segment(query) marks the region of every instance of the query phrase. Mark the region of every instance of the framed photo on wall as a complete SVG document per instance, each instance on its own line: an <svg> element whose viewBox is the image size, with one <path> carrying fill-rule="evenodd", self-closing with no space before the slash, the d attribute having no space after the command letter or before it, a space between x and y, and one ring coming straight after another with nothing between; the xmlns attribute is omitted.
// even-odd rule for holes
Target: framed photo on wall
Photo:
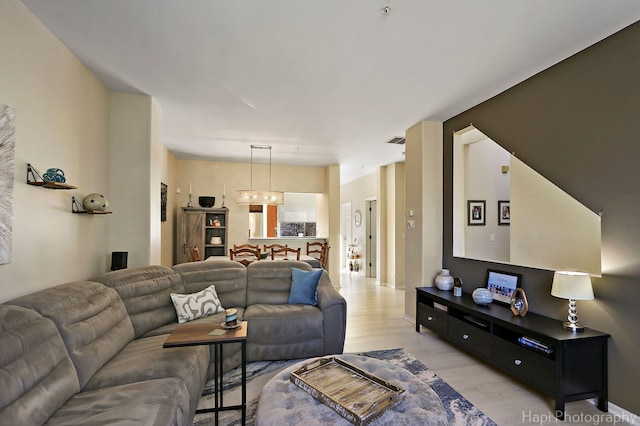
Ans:
<svg viewBox="0 0 640 426"><path fill-rule="evenodd" d="M498 203L498 225L510 225L510 200L499 200Z"/></svg>
<svg viewBox="0 0 640 426"><path fill-rule="evenodd" d="M484 226L486 223L486 200L468 200L468 226Z"/></svg>

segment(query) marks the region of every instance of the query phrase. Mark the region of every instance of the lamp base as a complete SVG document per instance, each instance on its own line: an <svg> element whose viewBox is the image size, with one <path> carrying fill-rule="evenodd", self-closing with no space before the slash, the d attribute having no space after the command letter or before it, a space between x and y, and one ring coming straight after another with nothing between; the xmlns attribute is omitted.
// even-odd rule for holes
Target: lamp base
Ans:
<svg viewBox="0 0 640 426"><path fill-rule="evenodd" d="M574 332L579 332L584 331L584 326L579 323L573 323L568 321L563 323L563 327Z"/></svg>

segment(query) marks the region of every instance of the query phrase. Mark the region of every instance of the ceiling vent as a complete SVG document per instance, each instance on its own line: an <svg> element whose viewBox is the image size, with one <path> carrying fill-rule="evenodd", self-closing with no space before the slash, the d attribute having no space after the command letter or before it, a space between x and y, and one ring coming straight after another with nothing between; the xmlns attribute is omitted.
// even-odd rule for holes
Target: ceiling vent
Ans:
<svg viewBox="0 0 640 426"><path fill-rule="evenodd" d="M401 145L405 144L405 138L399 137L395 137L388 141L387 142L387 143L392 144L396 144Z"/></svg>

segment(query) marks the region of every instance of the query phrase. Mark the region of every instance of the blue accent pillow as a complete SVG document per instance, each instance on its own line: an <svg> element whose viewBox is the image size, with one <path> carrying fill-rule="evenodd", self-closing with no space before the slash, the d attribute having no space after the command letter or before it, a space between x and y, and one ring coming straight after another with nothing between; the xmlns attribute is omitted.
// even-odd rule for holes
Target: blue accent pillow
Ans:
<svg viewBox="0 0 640 426"><path fill-rule="evenodd" d="M292 268L292 283L288 303L291 304L307 304L316 306L318 304L317 297L317 289L320 278L323 272L322 269L310 271L300 270L302 269Z"/></svg>

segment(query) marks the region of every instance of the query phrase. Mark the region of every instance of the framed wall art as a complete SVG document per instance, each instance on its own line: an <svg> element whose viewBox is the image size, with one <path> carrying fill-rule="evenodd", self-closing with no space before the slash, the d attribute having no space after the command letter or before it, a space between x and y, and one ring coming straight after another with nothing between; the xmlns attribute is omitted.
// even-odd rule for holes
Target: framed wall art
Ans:
<svg viewBox="0 0 640 426"><path fill-rule="evenodd" d="M486 225L486 204L485 200L468 200L468 226L482 226Z"/></svg>
<svg viewBox="0 0 640 426"><path fill-rule="evenodd" d="M167 185L163 183L161 183L161 222L163 222L167 221L167 198L168 194Z"/></svg>
<svg viewBox="0 0 640 426"><path fill-rule="evenodd" d="M12 259L12 235L13 213L14 168L15 144L15 110L7 105L0 104L0 264L10 263Z"/></svg>
<svg viewBox="0 0 640 426"><path fill-rule="evenodd" d="M499 200L498 203L498 225L510 225L510 200Z"/></svg>

